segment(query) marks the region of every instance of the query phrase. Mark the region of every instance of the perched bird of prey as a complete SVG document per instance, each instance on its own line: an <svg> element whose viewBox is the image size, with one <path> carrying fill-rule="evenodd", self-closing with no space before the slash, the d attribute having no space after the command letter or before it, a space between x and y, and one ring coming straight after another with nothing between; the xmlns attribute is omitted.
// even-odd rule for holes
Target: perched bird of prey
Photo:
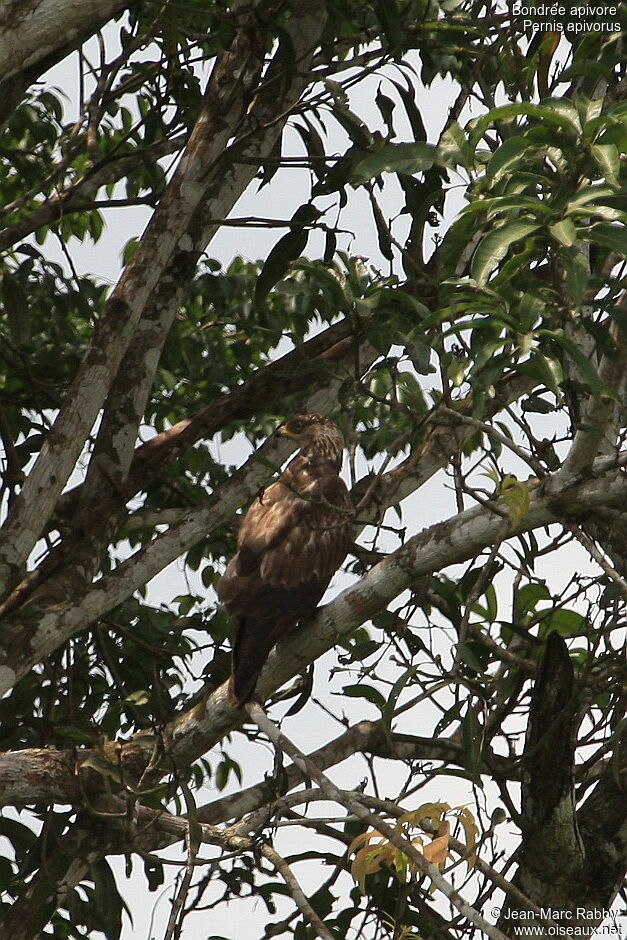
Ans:
<svg viewBox="0 0 627 940"><path fill-rule="evenodd" d="M238 534L237 550L218 586L218 596L237 627L233 650L232 673L229 684L229 703L240 707L253 696L258 676L272 648L278 640L312 615L334 574L346 556L352 539L352 506L346 486L340 476L344 442L339 428L328 418L317 414L301 414L293 417L278 429L277 433L294 441L300 448L279 479L255 499L245 515Z"/></svg>

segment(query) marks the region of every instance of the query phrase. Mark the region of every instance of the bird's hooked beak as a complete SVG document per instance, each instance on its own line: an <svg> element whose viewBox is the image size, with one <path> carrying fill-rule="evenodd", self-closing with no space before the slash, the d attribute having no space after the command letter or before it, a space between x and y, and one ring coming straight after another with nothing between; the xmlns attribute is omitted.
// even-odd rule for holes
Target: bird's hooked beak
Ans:
<svg viewBox="0 0 627 940"><path fill-rule="evenodd" d="M281 425L276 429L274 437L284 437L290 439L295 439L297 436L290 432L285 425Z"/></svg>

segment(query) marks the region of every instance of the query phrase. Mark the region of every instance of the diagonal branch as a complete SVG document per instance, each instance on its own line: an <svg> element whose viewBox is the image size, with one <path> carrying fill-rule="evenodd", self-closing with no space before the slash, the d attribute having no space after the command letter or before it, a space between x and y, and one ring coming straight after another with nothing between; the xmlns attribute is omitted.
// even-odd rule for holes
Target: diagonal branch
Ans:
<svg viewBox="0 0 627 940"><path fill-rule="evenodd" d="M351 337L354 327L350 321L343 319L281 357L259 369L245 381L212 401L189 418L184 419L139 446L135 451L124 493L125 499L131 499L167 463L171 462L202 438L210 438L228 423L250 418L258 409L260 399L269 404L324 381L332 381L334 370L354 357L354 346ZM61 495L54 514L60 519L71 519L82 490L82 484Z"/></svg>

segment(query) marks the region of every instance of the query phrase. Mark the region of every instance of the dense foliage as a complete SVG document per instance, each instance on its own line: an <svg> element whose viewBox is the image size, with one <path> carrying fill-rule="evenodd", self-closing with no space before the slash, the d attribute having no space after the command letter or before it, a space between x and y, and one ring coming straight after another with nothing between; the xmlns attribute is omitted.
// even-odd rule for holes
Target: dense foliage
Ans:
<svg viewBox="0 0 627 940"><path fill-rule="evenodd" d="M624 10L604 30L528 31L506 4L461 0L264 0L246 5L203 0L103 4L73 31L43 15L53 0L37 0L31 18L43 30L24 66L0 63L3 126L0 136L0 429L2 461L0 700L3 937L120 937L130 901L118 855L143 872L151 901L173 875L157 853L181 859L166 936L227 936L220 906L258 897L267 911L264 936L433 938L549 936L552 929L595 928L617 899L627 867L625 672L627 501L623 415L626 348L627 88ZM268 435L296 409L328 412L346 433L356 533L339 596L271 657L258 688L273 718L312 762L308 770L268 754L264 718L231 710L225 701L232 627L212 590L236 544L237 515L290 453ZM115 286L84 269L79 248L90 241L106 247L121 218L134 227ZM213 259L211 240L228 225L276 233L264 257ZM75 101L42 77L69 54L80 75ZM28 42L15 1L0 10L0 39ZM232 211L242 193L247 207L273 193L273 217ZM150 594L145 586L177 560L184 577L162 578Z"/></svg>

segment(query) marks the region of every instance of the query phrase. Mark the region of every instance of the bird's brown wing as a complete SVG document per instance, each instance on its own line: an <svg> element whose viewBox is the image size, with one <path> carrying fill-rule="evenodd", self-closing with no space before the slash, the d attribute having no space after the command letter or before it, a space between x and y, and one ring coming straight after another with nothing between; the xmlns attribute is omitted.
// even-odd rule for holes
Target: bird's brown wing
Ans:
<svg viewBox="0 0 627 940"><path fill-rule="evenodd" d="M285 526L280 540L270 543L260 559L260 575L262 580L284 589L316 583L322 588L313 605L317 604L331 578L346 556L351 540L350 497L342 480L335 473L319 477L301 492L289 524ZM304 602L303 607L309 606Z"/></svg>
<svg viewBox="0 0 627 940"><path fill-rule="evenodd" d="M322 472L294 480L276 482L250 507L240 529L237 553L219 584L218 593L230 616L238 621L233 654L233 674L230 691L233 704L243 704L253 692L258 674L276 641L314 611L332 576L346 556L351 541L350 499L343 482L334 472Z"/></svg>

